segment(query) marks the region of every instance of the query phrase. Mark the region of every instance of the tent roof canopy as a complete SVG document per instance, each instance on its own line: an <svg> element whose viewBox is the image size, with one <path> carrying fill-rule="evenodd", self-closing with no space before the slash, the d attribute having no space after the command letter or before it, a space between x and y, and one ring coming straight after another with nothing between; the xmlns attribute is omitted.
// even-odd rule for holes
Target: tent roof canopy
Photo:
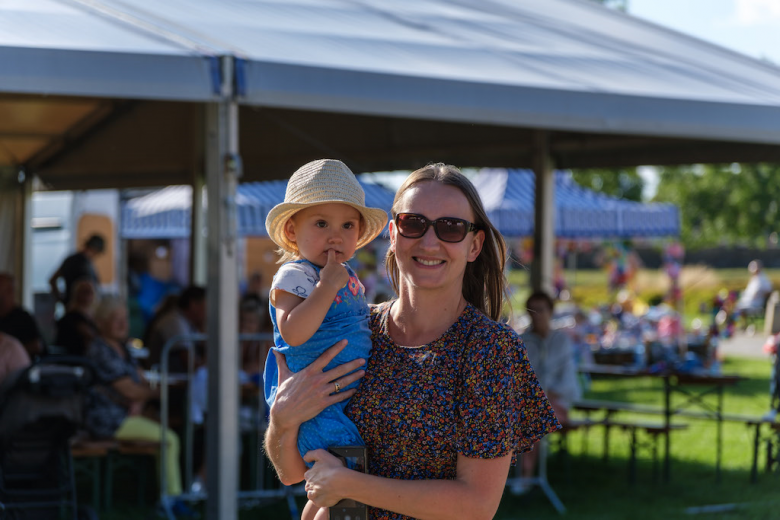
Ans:
<svg viewBox="0 0 780 520"><path fill-rule="evenodd" d="M239 95L242 152L247 180L285 177L306 161L323 156L342 158L357 172L415 167L436 160L462 165L530 167L532 132L548 131L552 154L558 167L780 160L780 69L583 0L500 0L471 4L450 0L400 0L391 4L365 0L225 0L117 1L13 0L0 5L0 135L0 167L26 167L57 188L186 184L202 168L203 102L217 100L221 82L218 55L238 58L234 81Z"/></svg>
<svg viewBox="0 0 780 520"><path fill-rule="evenodd" d="M673 204L643 203L611 197L585 189L576 183L569 172L555 171L555 236L563 238L628 238L678 236L680 232L679 211ZM534 231L535 175L531 170L486 169L481 169L474 181L491 220L504 236L532 236Z"/></svg>
<svg viewBox="0 0 780 520"><path fill-rule="evenodd" d="M217 99L220 85L219 68L215 68L215 49L200 45L134 17L127 16L107 3L47 0L11 0L0 7L0 93L80 96L87 97L208 101Z"/></svg>

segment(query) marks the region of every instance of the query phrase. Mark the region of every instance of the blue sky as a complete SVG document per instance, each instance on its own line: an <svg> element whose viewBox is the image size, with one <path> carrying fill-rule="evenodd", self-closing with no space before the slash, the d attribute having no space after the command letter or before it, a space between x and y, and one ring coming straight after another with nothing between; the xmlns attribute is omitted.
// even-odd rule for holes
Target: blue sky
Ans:
<svg viewBox="0 0 780 520"><path fill-rule="evenodd" d="M780 67L780 0L627 0L630 14L728 48L755 58L768 59Z"/></svg>

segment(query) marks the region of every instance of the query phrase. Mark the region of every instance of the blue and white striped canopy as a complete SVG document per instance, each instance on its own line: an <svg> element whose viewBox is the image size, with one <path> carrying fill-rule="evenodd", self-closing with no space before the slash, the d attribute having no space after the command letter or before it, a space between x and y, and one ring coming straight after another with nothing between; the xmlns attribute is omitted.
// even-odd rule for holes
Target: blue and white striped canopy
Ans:
<svg viewBox="0 0 780 520"><path fill-rule="evenodd" d="M585 189L576 183L569 172L555 171L555 236L563 238L620 238L678 236L680 231L678 207L670 204L643 203L611 197ZM479 192L491 220L504 236L513 237L532 236L534 227L535 174L529 170L482 169L473 180Z"/></svg>
<svg viewBox="0 0 780 520"><path fill-rule="evenodd" d="M191 229L192 186L170 186L141 197L128 200L122 208L121 237L127 239L178 238L189 237ZM287 180L270 181L239 184L237 191L238 231L240 236L266 237L265 220L268 213L275 205L283 202L287 184ZM366 194L366 206L384 209L389 214L395 194L380 185L360 182Z"/></svg>

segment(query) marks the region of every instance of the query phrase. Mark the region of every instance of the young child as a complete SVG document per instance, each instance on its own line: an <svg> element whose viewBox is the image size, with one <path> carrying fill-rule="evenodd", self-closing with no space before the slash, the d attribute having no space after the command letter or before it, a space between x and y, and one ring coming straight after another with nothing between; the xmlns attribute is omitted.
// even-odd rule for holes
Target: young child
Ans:
<svg viewBox="0 0 780 520"><path fill-rule="evenodd" d="M328 348L344 338L348 340L347 346L331 361L325 370L358 358L368 359L371 347L371 334L368 326L369 312L363 287L353 270L346 263L356 250L372 241L383 229L387 221L385 210L365 207L365 194L353 173L342 161L323 159L305 164L293 174L288 184L284 202L274 207L266 218L266 228L270 237L281 249L283 264L273 279L269 300L270 314L274 328L274 349L283 354L290 370L297 372L306 367ZM347 400L327 408L317 416L302 425L298 437L298 448L302 456L310 450L339 446L360 446L364 444L355 426L344 414ZM265 394L269 407L273 404L278 384L278 371L273 352L269 352L264 373ZM334 384L334 392L346 390Z"/></svg>

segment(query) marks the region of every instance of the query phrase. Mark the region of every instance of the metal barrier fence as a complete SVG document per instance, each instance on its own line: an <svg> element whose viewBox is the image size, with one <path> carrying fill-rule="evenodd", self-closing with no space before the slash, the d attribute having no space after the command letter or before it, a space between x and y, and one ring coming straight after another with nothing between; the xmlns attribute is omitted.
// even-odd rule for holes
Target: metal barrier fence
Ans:
<svg viewBox="0 0 780 520"><path fill-rule="evenodd" d="M205 489L198 492L191 492L194 472L193 461L194 427L192 416L193 403L192 384L195 366L194 367L193 342L205 342L208 337L205 333L171 337L163 346L159 371L162 432L168 431L169 425L170 403L169 386L172 382L181 381L186 383L184 439L181 445L185 455L184 469L182 482L184 493L176 498L167 493L167 466L165 437L163 432L160 441L160 462L159 466L160 504L167 517L173 520L172 503L174 498L186 501L202 501L208 499ZM265 458L262 446L262 442L265 429L265 400L262 395L262 385L259 385L258 403L253 418L253 432L256 436L254 444L257 448L250 462L250 475L256 475L252 482L254 489L239 491L237 498L239 505L246 507L259 504L265 501L286 499L292 520L296 520L300 518L295 500L296 495L306 495L302 485L294 486L284 486L279 489L265 489L264 468ZM186 374L169 374L170 354L178 350L188 350L188 365ZM273 335L268 333L261 334L238 334L238 342L251 341L273 341Z"/></svg>

